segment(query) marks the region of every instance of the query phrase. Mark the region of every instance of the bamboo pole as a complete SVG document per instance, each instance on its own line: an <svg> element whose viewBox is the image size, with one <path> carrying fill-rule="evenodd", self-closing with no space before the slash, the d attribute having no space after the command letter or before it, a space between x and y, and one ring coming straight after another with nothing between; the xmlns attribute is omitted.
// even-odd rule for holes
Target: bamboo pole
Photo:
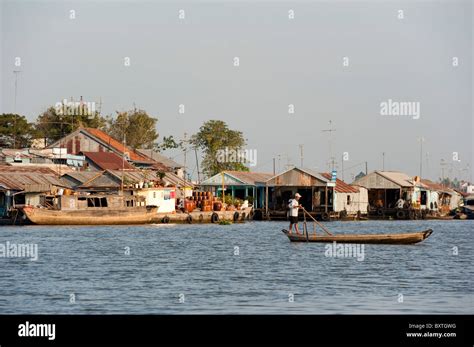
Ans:
<svg viewBox="0 0 474 347"><path fill-rule="evenodd" d="M306 216L307 215L303 214L304 219L304 223L303 227L304 229L303 231L306 236L306 240L308 243L309 239L307 227L306 220Z"/></svg>
<svg viewBox="0 0 474 347"><path fill-rule="evenodd" d="M310 213L303 208L305 207L302 207L302 208L304 212L304 213L308 214L308 215L314 222L315 223L321 227L328 235L332 235L327 229L326 227L325 227L320 223L312 216L309 214Z"/></svg>

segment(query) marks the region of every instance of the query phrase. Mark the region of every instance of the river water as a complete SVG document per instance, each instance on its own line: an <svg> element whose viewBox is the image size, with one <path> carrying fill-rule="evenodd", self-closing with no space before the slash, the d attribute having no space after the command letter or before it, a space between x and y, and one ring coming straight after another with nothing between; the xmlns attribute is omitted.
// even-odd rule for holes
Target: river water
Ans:
<svg viewBox="0 0 474 347"><path fill-rule="evenodd" d="M57 227L46 226L0 227L0 245L37 244L38 258L35 262L27 257L13 257L11 253L0 258L0 314L305 314L395 314L402 313L451 314L474 314L473 278L474 248L474 221L390 221L334 222L325 224L335 233L363 233L415 231L431 228L435 231L427 240L415 245L364 245L364 249L359 248L359 257L329 257L327 244L290 243L280 229L288 227L286 222L252 222L230 225L177 225Z"/></svg>

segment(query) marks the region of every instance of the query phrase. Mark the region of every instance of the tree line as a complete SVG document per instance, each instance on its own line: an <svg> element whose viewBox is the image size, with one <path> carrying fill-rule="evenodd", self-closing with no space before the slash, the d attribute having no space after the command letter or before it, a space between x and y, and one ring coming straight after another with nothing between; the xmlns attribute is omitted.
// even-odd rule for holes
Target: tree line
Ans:
<svg viewBox="0 0 474 347"><path fill-rule="evenodd" d="M0 114L0 148L12 148L17 149L30 147L34 139L44 141L43 146L47 146L52 144L68 134L82 127L100 129L119 141L123 141L130 147L136 149L140 148L153 149L160 152L169 149L184 149L188 144L202 152L203 156L201 166L202 170L206 175L211 176L224 170L249 171L243 162L223 161L218 159L218 151L226 148L229 149L240 150L247 144L241 131L230 129L226 123L220 120L207 120L186 144L183 140L178 140L171 136L165 136L158 142L159 134L157 130L158 119L150 115L144 110L134 108L128 111L121 112L117 111L115 116L103 116L97 112L82 112L78 114L69 114L50 106L46 111L40 114L35 121L29 122L25 116L17 114L8 113Z"/></svg>

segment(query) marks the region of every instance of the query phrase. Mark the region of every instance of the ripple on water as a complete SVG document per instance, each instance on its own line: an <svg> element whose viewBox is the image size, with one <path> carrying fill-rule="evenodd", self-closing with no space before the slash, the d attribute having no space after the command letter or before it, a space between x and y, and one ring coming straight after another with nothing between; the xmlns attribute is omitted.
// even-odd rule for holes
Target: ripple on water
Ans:
<svg viewBox="0 0 474 347"><path fill-rule="evenodd" d="M280 231L287 224L278 222L255 222L228 226L208 225L165 225L98 227L1 227L0 242L38 243L39 259L35 262L25 259L1 258L0 279L5 284L0 290L0 313L9 314L61 313L66 314L130 313L135 314L179 313L200 314L206 313L317 314L374 314L395 313L472 314L474 310L473 286L474 240L473 232L474 221L372 221L368 222L333 222L327 225L336 233L366 233L393 232L434 229L433 235L422 243L408 246L392 245L365 245L363 262L353 258L333 258L325 256L325 244L291 244ZM71 294L75 294L76 301L73 305L69 300ZM453 255L453 246L458 247L459 255ZM129 248L131 254L125 255L125 247ZM401 293L404 301L398 301ZM234 255L237 246L239 255Z"/></svg>

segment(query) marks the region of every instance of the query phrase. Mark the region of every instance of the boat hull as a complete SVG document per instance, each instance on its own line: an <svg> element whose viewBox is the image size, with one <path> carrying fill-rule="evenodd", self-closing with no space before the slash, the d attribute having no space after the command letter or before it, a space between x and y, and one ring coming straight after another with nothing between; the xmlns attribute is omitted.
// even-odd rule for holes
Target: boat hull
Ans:
<svg viewBox="0 0 474 347"><path fill-rule="evenodd" d="M105 212L103 208L93 208L82 210L74 210L70 211L54 210L27 206L21 209L26 216L32 223L40 225L115 225L144 224L151 223L157 212L157 207L137 207L127 208L107 209Z"/></svg>
<svg viewBox="0 0 474 347"><path fill-rule="evenodd" d="M289 233L289 231L285 229L281 231L288 237L291 242L320 242L324 243L331 242L347 243L370 244L414 244L422 241L429 237L433 231L430 229L420 232L403 233L393 234L363 234L355 235L357 234L347 235L317 235L309 233L306 237L306 234L301 234Z"/></svg>

